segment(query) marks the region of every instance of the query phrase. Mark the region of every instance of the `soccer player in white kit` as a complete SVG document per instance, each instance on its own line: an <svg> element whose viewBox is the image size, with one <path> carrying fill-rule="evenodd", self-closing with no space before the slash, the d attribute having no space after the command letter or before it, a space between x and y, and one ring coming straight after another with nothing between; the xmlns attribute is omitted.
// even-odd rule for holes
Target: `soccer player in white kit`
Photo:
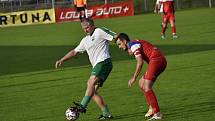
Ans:
<svg viewBox="0 0 215 121"><path fill-rule="evenodd" d="M108 29L103 27L101 28L97 28L94 24L93 20L88 18L85 18L81 20L81 25L84 31L87 35L83 38L78 46L74 49L70 51L63 57L60 60L56 61L55 66L57 68L65 61L69 59L81 52L81 53L86 51L89 57L90 62L93 68L92 69L91 75L87 82L87 88L84 96L80 104L76 103L75 104L79 111L79 112L83 113L84 112L85 114L87 106L91 99L93 99L102 111L102 115L99 118L99 120L113 118L106 104L101 96L102 95L99 95L97 91L100 86L101 88L103 84L107 78L112 69L112 63L110 58L109 49L109 42L113 40L116 36L116 33Z"/></svg>

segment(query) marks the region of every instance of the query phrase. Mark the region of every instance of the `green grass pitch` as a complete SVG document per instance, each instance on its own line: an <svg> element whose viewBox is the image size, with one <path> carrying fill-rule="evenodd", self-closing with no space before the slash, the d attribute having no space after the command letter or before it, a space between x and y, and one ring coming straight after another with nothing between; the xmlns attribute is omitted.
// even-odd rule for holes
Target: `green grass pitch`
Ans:
<svg viewBox="0 0 215 121"><path fill-rule="evenodd" d="M0 121L66 121L64 114L67 107L74 101L80 101L85 92L86 85L86 81L90 75L91 68L86 55L81 54L65 63L61 69L54 69L54 62L79 43L84 34L78 22L68 22L55 24L2 28L0 30ZM96 26L104 26L111 29L116 32L126 32L134 39L144 39L149 41L154 44L164 52L168 61L168 66L166 70L158 79L154 86L161 110L164 115L163 121L211 121L215 120L215 57L215 9L201 8L176 12L176 25L179 38L174 41L171 37L171 30L170 25L167 30L167 40L160 40L160 32L161 16L153 14L144 14L128 17L95 20ZM143 95L138 87L138 83L135 83L132 88L127 88L127 82L130 78L135 68L136 61L124 52L120 50L113 44L111 44L111 51L114 67L112 72L100 92L109 106L110 110L114 116L116 121L145 121L144 115L147 110L147 105ZM79 121L96 121L98 116L100 115L100 111L94 102L90 102L87 113L80 116Z"/></svg>

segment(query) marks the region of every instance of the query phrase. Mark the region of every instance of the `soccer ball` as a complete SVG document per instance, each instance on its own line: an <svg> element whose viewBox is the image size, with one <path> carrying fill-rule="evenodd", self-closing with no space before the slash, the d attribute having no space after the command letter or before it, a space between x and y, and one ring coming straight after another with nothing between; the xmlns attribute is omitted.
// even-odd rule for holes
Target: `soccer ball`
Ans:
<svg viewBox="0 0 215 121"><path fill-rule="evenodd" d="M79 117L79 113L76 107L71 107L67 109L65 113L66 119L70 121L74 121L78 119Z"/></svg>

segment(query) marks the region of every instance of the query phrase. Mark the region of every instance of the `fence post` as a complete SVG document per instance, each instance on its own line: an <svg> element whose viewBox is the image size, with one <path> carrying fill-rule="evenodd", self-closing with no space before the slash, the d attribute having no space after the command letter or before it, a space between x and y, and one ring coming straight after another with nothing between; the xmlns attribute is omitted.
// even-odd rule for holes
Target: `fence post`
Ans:
<svg viewBox="0 0 215 121"><path fill-rule="evenodd" d="M210 9L212 6L212 2L213 1L209 0L209 5Z"/></svg>
<svg viewBox="0 0 215 121"><path fill-rule="evenodd" d="M149 11L147 9L147 0L144 0L144 7L145 11Z"/></svg>
<svg viewBox="0 0 215 121"><path fill-rule="evenodd" d="M54 2L56 1L52 0L52 6L53 10L55 7Z"/></svg>
<svg viewBox="0 0 215 121"><path fill-rule="evenodd" d="M181 9L179 7L179 0L176 1L177 9Z"/></svg>

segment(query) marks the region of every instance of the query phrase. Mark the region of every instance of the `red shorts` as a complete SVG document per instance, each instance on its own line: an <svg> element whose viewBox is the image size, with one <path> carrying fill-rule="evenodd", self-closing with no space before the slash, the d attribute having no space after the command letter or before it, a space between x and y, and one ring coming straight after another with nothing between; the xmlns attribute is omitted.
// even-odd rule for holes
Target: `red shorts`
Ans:
<svg viewBox="0 0 215 121"><path fill-rule="evenodd" d="M175 21L174 13L168 13L164 14L163 12L162 17L162 21L163 23L167 23L171 21Z"/></svg>
<svg viewBox="0 0 215 121"><path fill-rule="evenodd" d="M167 62L164 56L160 56L160 57L155 58L149 61L148 67L147 68L144 74L143 79L154 81L155 81L158 76L164 71L167 65Z"/></svg>

